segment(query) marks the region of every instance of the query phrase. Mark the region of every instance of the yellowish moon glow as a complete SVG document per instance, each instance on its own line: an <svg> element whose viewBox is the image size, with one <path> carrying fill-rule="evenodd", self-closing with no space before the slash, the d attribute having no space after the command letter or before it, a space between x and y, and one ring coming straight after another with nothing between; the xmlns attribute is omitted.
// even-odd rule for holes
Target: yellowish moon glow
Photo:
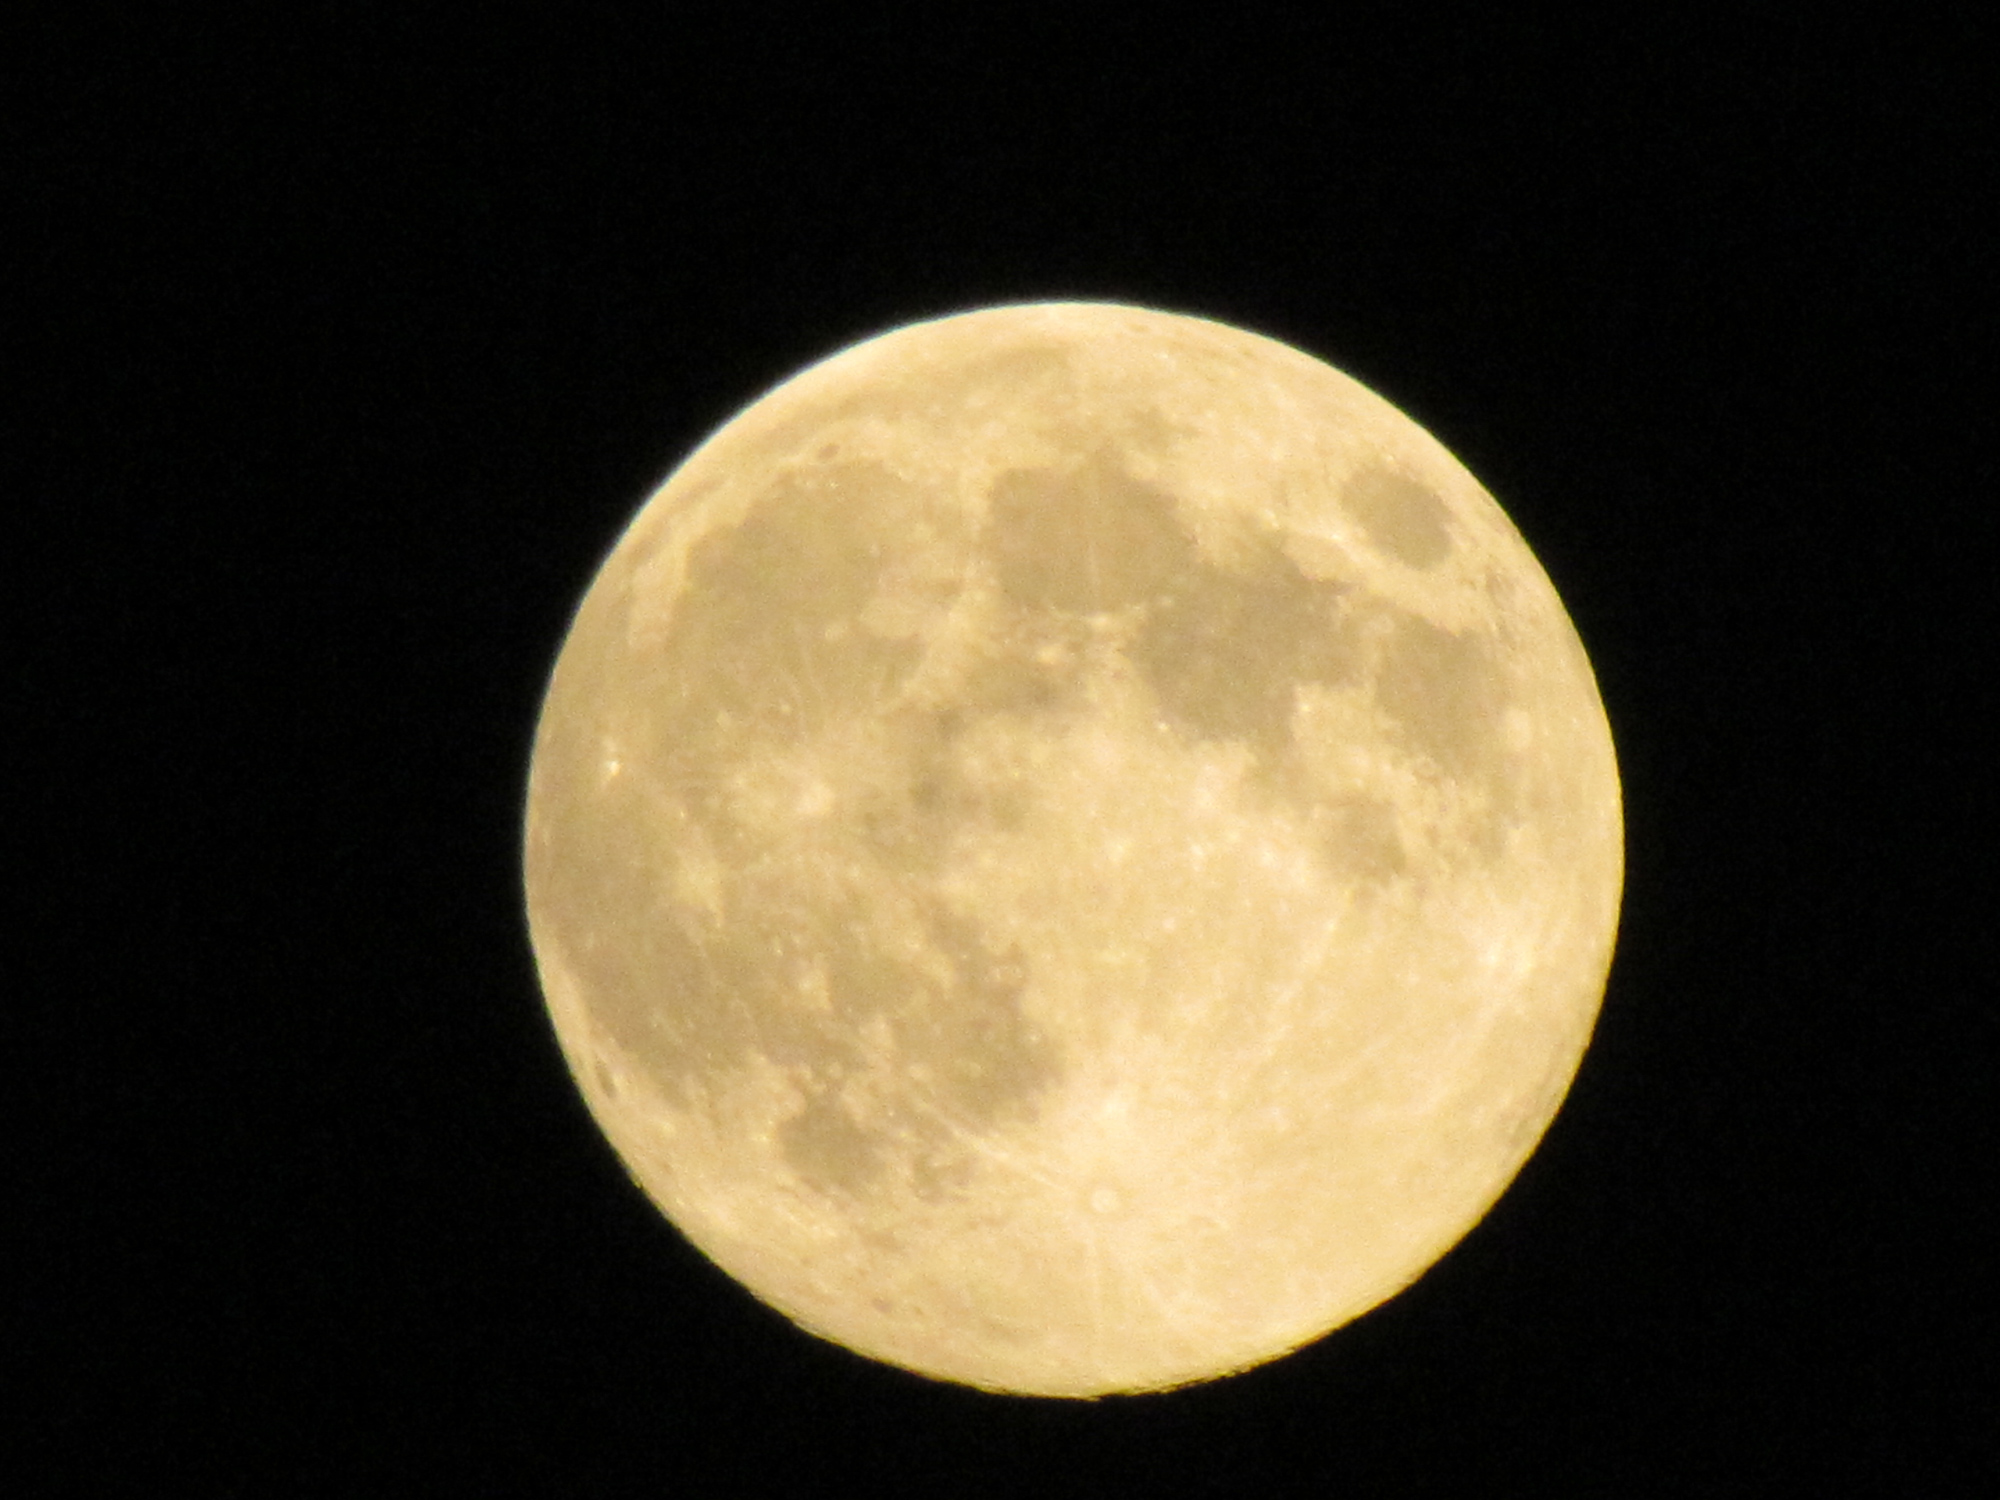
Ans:
<svg viewBox="0 0 2000 1500"><path fill-rule="evenodd" d="M534 747L524 840L528 922L555 1032L591 1112L642 1189L719 1266L805 1328L877 1360L990 1390L1068 1396L1169 1388L1263 1363L1361 1314L1409 1284L1481 1219L1540 1139L1575 1073L1602 998L1623 879L1620 793L1609 731L1586 655L1553 588L1501 508L1434 438L1355 380L1282 343L1206 320L1119 305L1060 303L988 309L904 327L833 355L752 404L710 438L637 514L584 597L553 672Z"/></svg>

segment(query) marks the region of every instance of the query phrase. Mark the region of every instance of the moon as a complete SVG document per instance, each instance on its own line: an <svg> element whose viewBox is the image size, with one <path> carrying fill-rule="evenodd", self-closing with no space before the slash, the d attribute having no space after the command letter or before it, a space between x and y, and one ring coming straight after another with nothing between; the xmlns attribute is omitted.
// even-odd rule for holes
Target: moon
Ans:
<svg viewBox="0 0 2000 1500"><path fill-rule="evenodd" d="M1343 1325L1408 1286L1480 1220L1537 1145L1575 1074L1603 999L1624 868L1620 792L1610 732L1584 648L1551 584L1503 510L1437 440L1364 385L1282 342L1199 318L1116 304L1051 303L991 308L904 326L829 356L738 413L644 503L575 613L546 692L528 775L524 861L528 925L554 1031L592 1116L643 1191L713 1262L804 1329L879 1361L991 1391L1073 1397L1169 1389L1259 1365Z"/></svg>

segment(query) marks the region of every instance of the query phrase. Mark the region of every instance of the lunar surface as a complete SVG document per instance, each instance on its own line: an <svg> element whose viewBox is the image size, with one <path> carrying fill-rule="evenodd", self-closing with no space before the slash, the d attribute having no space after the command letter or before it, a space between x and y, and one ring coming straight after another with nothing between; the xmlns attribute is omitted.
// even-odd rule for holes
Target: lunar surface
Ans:
<svg viewBox="0 0 2000 1500"><path fill-rule="evenodd" d="M1365 1312L1415 1279L1480 1219L1537 1144L1575 1073L1602 998L1623 876L1620 795L1610 736L1586 655L1550 583L1501 509L1435 439L1353 379L1284 344L1208 321L1118 305L1048 304L985 310L893 330L801 372L723 426L644 506L600 569L561 648L537 731L525 819L530 932L556 1034L589 1108L636 1181L690 1240L758 1296L816 1334L909 1370L998 1391L1072 1396L1168 1388L1265 1362Z"/></svg>

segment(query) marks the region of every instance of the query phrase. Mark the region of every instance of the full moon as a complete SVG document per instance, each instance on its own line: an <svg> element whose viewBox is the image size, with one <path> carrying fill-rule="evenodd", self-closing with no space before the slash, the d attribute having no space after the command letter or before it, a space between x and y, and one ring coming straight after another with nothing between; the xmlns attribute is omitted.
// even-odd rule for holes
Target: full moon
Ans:
<svg viewBox="0 0 2000 1500"><path fill-rule="evenodd" d="M1281 342L1199 318L1112 304L996 307L902 327L831 355L748 406L704 443L637 513L588 588L554 666L533 749L524 826L527 919L554 1031L589 1110L643 1192L717 1265L802 1328L881 1362L993 1391L1075 1397L1171 1388L1259 1365L1354 1319L1412 1282L1480 1220L1537 1144L1574 1076L1602 1000L1624 868L1620 791L1609 729L1586 654L1551 584L1503 510L1436 439L1354 379Z"/></svg>

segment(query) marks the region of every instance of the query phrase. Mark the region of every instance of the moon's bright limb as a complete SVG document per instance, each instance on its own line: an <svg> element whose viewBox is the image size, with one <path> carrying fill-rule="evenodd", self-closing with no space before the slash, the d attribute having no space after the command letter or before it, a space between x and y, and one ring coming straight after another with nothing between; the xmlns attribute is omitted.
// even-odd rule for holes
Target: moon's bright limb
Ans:
<svg viewBox="0 0 2000 1500"><path fill-rule="evenodd" d="M553 674L536 741L526 816L526 886L532 937L557 1035L594 1115L645 1192L718 1264L803 1326L869 1356L981 1388L1072 1396L1175 1386L1268 1360L1362 1313L1413 1280L1478 1221L1536 1144L1570 1083L1601 1003L1623 875L1620 795L1609 731L1585 654L1549 582L1500 508L1436 440L1357 382L1287 346L1216 323L1120 305L1005 306L898 329L811 367L741 413L694 454L633 520L583 600Z"/></svg>

